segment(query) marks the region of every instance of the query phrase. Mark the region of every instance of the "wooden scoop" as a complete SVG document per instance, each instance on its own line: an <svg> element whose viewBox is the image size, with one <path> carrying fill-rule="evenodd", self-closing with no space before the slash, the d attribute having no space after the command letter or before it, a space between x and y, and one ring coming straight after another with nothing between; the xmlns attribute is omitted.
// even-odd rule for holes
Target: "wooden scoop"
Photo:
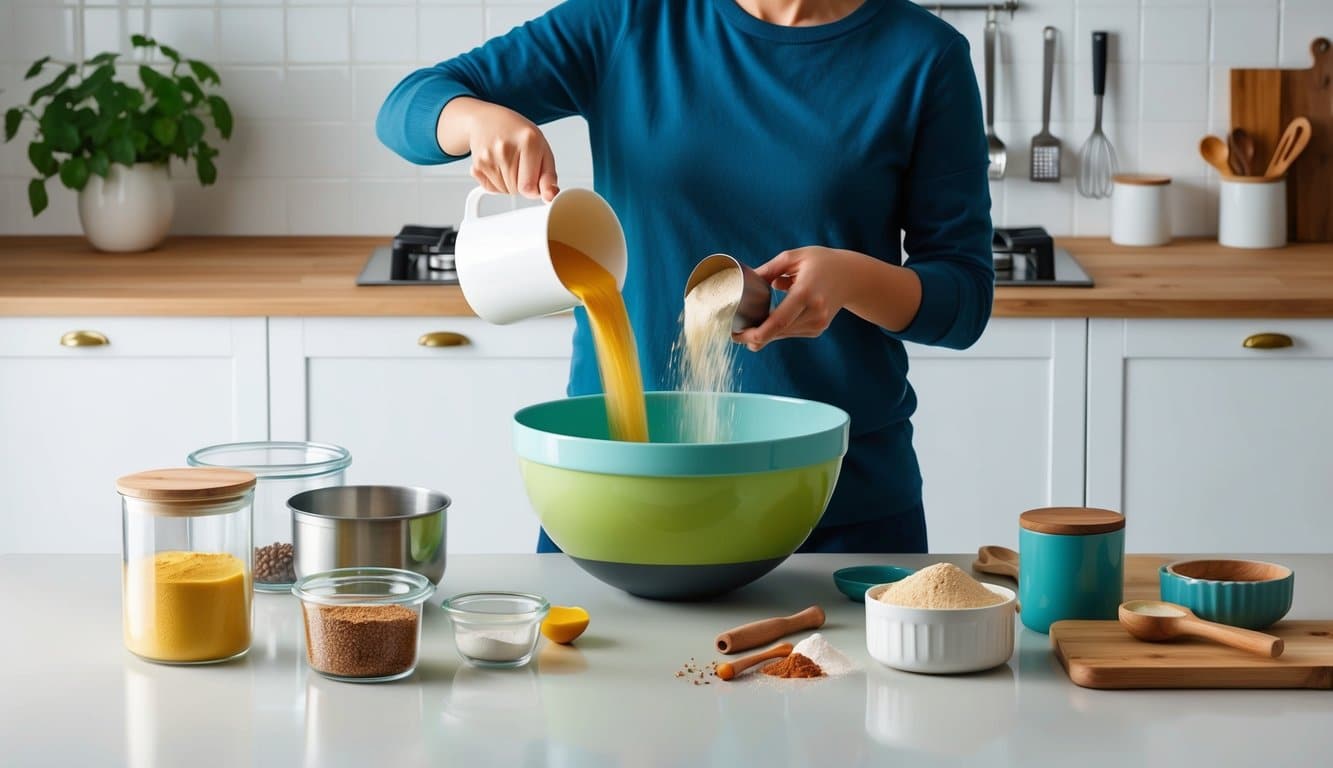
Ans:
<svg viewBox="0 0 1333 768"><path fill-rule="evenodd" d="M1284 652L1284 639L1271 635L1199 619L1189 608L1172 603L1148 600L1136 600L1122 603L1119 608L1119 622L1130 634L1141 641L1160 642L1181 637L1195 637L1209 640L1270 658L1277 658Z"/></svg>
<svg viewBox="0 0 1333 768"><path fill-rule="evenodd" d="M715 670L718 677L725 681L729 681L746 670L756 665L769 660L784 658L792 653L794 646L789 643L783 643L766 651L739 659L735 661L719 664Z"/></svg>
<svg viewBox="0 0 1333 768"><path fill-rule="evenodd" d="M972 565L973 570L983 573L1008 577L1017 580L1019 576L1020 563L1019 554L1013 550L1003 547L991 545L979 547L977 558Z"/></svg>
<svg viewBox="0 0 1333 768"><path fill-rule="evenodd" d="M1264 179L1275 180L1283 177L1305 148L1311 138L1312 130L1310 121L1305 116L1300 116L1293 119L1286 128L1279 141L1273 156L1264 174Z"/></svg>
<svg viewBox="0 0 1333 768"><path fill-rule="evenodd" d="M1234 177L1229 164L1230 152L1227 143L1217 136L1207 135L1200 141L1200 155L1224 177L1230 178Z"/></svg>
<svg viewBox="0 0 1333 768"><path fill-rule="evenodd" d="M825 623L825 613L817 604L790 616L765 619L731 629L717 636L715 643L719 651L725 655L747 650L763 645L797 632L816 629Z"/></svg>

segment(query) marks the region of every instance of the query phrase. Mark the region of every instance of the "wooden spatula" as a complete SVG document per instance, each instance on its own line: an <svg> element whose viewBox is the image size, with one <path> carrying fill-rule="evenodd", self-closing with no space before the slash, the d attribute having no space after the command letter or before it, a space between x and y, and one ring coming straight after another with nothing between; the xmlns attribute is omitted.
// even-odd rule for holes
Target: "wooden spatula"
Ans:
<svg viewBox="0 0 1333 768"><path fill-rule="evenodd" d="M1279 140L1276 150L1264 175L1264 179L1275 180L1283 177L1292 164L1306 147L1311 137L1312 130L1310 121L1306 117L1302 116L1293 119L1287 126Z"/></svg>

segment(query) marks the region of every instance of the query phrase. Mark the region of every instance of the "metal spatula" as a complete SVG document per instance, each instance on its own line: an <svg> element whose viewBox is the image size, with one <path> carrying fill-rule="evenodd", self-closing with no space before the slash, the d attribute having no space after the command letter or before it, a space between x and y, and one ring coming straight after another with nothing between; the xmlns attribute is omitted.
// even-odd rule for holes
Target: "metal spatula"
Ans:
<svg viewBox="0 0 1333 768"><path fill-rule="evenodd" d="M1059 182L1061 175L1061 143L1050 131L1050 122L1056 29L1048 25L1043 31L1044 43L1043 100L1043 119L1042 130L1032 138L1030 152L1030 180L1036 182Z"/></svg>

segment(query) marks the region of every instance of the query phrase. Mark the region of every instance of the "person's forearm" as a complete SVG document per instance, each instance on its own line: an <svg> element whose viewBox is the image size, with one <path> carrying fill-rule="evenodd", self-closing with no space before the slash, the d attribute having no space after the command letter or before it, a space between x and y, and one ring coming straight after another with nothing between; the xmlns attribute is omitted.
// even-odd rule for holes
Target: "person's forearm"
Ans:
<svg viewBox="0 0 1333 768"><path fill-rule="evenodd" d="M851 282L855 287L850 300L845 303L844 308L865 320L892 332L899 332L906 328L916 316L920 307L922 294L921 282L915 271L872 258L867 256L857 264L855 279Z"/></svg>
<svg viewBox="0 0 1333 768"><path fill-rule="evenodd" d="M436 136L441 149L447 154L457 157L467 155L470 150L470 130L474 116L478 110L490 105L476 98L461 96L449 101L441 111L436 123Z"/></svg>

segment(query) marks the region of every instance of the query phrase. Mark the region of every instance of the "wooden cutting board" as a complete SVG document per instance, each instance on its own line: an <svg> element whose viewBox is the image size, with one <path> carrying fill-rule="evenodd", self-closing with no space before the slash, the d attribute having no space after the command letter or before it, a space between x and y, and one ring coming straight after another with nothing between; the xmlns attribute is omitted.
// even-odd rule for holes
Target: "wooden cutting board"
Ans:
<svg viewBox="0 0 1333 768"><path fill-rule="evenodd" d="M1133 638L1115 621L1060 621L1051 625L1050 636L1054 651L1072 681L1082 687L1104 689L1187 688L1243 688L1258 689L1291 688L1333 689L1333 621L1283 621L1266 631L1284 638L1286 649L1280 658L1270 659L1209 642L1190 639L1167 643L1144 643Z"/></svg>
<svg viewBox="0 0 1333 768"><path fill-rule="evenodd" d="M1231 127L1244 129L1254 137L1256 146L1255 162L1262 176L1282 131L1293 117L1304 115L1312 122L1312 134L1310 143L1288 172L1288 238L1296 242L1333 242L1333 151L1333 46L1327 38L1317 38L1311 45L1313 64L1311 69L1231 69Z"/></svg>

